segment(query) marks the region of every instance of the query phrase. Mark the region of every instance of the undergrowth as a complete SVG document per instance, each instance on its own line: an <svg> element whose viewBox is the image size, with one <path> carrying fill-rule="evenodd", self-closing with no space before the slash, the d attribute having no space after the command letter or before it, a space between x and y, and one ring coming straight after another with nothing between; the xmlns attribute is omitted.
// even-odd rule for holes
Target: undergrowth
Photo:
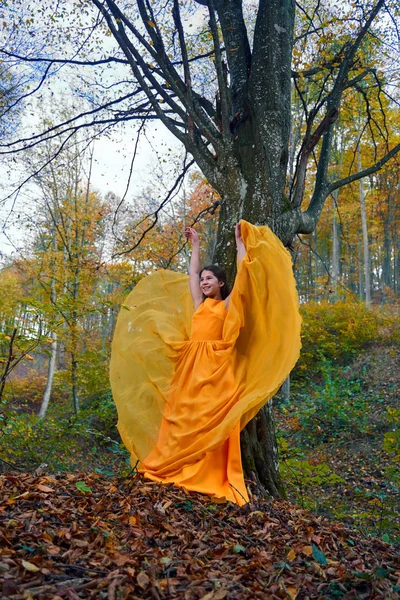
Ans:
<svg viewBox="0 0 400 600"><path fill-rule="evenodd" d="M0 468L10 466L22 471L32 471L39 468L45 468L50 471L81 471L94 472L111 476L128 470L128 454L120 440L115 427L117 415L110 391L109 392L100 396L88 399L84 402L79 415L75 416L71 410L70 403L63 400L56 404L51 404L45 419L40 419L36 413L13 411L3 403L3 408L0 412L0 433L1 437Z"/></svg>

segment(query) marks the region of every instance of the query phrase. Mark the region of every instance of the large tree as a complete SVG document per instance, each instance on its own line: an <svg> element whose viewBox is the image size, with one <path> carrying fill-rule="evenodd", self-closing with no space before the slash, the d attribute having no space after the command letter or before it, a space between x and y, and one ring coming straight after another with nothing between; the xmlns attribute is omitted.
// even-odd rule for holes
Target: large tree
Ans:
<svg viewBox="0 0 400 600"><path fill-rule="evenodd" d="M352 171L336 182L328 178L334 126L347 91L363 84L374 89L377 97L390 96L388 84L393 84L391 64L395 50L389 46L396 40L398 8L392 0L366 0L333 8L328 0L305 0L302 4L291 0L187 0L139 0L132 2L108 0L76 0L72 2L58 2L55 8L44 0L29 18L21 21L21 28L40 36L42 46L39 51L34 44L21 52L22 42L2 48L3 57L17 65L40 67L39 85L49 76L79 70L79 80L88 82L86 91L92 106L82 121L82 115L5 147L4 152L18 152L57 134L66 139L81 127L96 124L105 128L122 121L159 119L183 145L221 197L221 206L215 260L226 265L232 274L235 267L234 245L232 241L233 224L242 217L259 224L268 224L287 246L296 234L313 232L327 196L340 187L377 171L399 151L400 145L391 145L390 136L383 132L384 148L362 172ZM245 430L243 452L246 469L273 495L283 494L278 470L271 407L267 406ZM315 175L313 189L308 207L302 207L307 171L311 160ZM291 107L294 94L302 111L301 122L296 135L291 137ZM288 180L288 160L291 153L294 171ZM9 0L5 6L24 6L22 0ZM373 59L378 48L382 58L379 69ZM375 51L368 51L373 42Z"/></svg>

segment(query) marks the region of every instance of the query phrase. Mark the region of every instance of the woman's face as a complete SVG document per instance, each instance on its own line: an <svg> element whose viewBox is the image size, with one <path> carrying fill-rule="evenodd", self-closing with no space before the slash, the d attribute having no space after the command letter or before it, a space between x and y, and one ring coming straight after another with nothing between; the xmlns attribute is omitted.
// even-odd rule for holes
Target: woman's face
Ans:
<svg viewBox="0 0 400 600"><path fill-rule="evenodd" d="M207 297L214 299L222 299L221 294L221 288L224 284L224 282L218 280L218 279L212 271L207 270L203 270L200 277L200 287L203 294Z"/></svg>

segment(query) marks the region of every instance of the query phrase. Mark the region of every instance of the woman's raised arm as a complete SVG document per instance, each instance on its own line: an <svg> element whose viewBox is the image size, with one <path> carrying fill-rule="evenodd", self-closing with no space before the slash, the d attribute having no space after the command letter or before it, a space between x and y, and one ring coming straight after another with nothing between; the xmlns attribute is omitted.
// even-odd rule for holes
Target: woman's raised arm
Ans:
<svg viewBox="0 0 400 600"><path fill-rule="evenodd" d="M237 263L239 267L239 265L246 253L246 248L243 241L241 233L241 227L239 222L235 226L235 236L237 251ZM225 300L225 305L227 309L228 309L232 292L231 292Z"/></svg>
<svg viewBox="0 0 400 600"><path fill-rule="evenodd" d="M192 250L189 270L190 284L190 289L195 308L196 310L203 300L203 295L200 286L200 280L199 276L201 268L200 261L200 254L198 233L193 228L189 227L185 229L184 236L192 241Z"/></svg>

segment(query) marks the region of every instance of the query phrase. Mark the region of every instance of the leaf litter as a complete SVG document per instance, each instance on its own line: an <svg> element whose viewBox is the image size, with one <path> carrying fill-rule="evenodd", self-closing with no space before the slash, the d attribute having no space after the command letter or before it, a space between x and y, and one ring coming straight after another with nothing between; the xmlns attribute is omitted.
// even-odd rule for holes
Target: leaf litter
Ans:
<svg viewBox="0 0 400 600"><path fill-rule="evenodd" d="M344 526L285 502L254 498L244 507L213 501L210 497L147 481L140 476L123 480L109 479L99 474L80 474L36 475L29 474L0 475L0 581L1 597L15 600L144 599L222 600L267 599L309 600L327 598L392 600L400 597L400 571L399 556L394 547L376 538L369 538Z"/></svg>

